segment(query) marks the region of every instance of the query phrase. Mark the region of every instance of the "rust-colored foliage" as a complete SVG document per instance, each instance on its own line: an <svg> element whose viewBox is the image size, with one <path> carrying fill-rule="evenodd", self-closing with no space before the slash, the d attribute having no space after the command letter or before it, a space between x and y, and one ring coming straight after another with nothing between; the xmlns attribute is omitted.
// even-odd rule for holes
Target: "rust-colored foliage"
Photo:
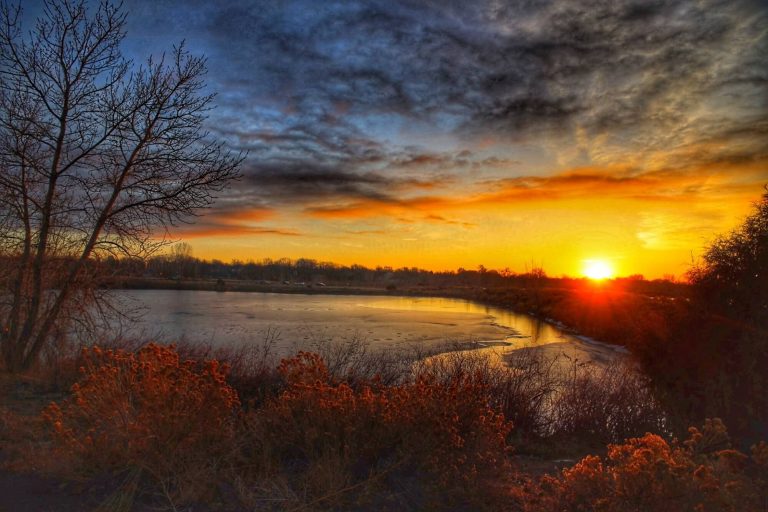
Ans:
<svg viewBox="0 0 768 512"><path fill-rule="evenodd" d="M474 479L480 469L491 471L505 466L507 449L506 438L513 425L488 405L488 387L470 375L453 379L450 383L439 383L428 378L419 378L416 382L394 386L381 386L375 380L354 389L345 382L332 382L321 358L315 354L299 353L296 357L282 361L280 371L287 383L286 390L257 414L255 423L264 441L279 449L285 457L301 457L308 461L331 451L351 464L362 462L375 466L385 459L403 461L444 481L465 481Z"/></svg>
<svg viewBox="0 0 768 512"><path fill-rule="evenodd" d="M252 489L257 503L264 481L283 481L288 489L301 489L306 502L331 507L370 502L406 485L414 485L408 499L419 496L418 506L440 508L449 503L475 508L477 500L498 505L500 482L514 476L507 464L508 436L513 425L492 405L494 389L481 374L462 370L438 378L426 371L410 382L385 387L377 379L348 383L334 379L320 355L302 352L280 363L281 392L242 418L237 394L225 381L226 368L215 361L181 361L176 349L150 344L135 352L85 349L81 380L73 386L71 398L48 407L42 415L52 428L56 456L73 470L84 475L101 475L111 471L150 475L169 497L189 502L201 499L225 465L227 476ZM605 457L590 455L555 477L545 477L530 486L508 486L509 495L530 511L724 511L762 510L768 502L768 446L764 442L753 446L751 457L731 448L726 427L717 418L689 431L688 441L671 443L654 433L609 446ZM229 456L236 462L249 461L245 464L221 464Z"/></svg>
<svg viewBox="0 0 768 512"><path fill-rule="evenodd" d="M766 503L765 468L763 459L765 444L754 447L752 460L741 452L731 449L725 428L720 420L708 420L703 429L690 428L691 438L680 445L669 443L658 435L648 434L640 438L630 439L623 444L609 445L606 459L591 454L557 477L544 477L541 482L541 492L536 500L529 500L529 510L558 510L619 512L617 511L729 511L760 510Z"/></svg>
<svg viewBox="0 0 768 512"><path fill-rule="evenodd" d="M182 471L192 460L210 462L221 456L235 434L236 418L239 402L236 392L225 383L225 369L216 360L203 363L182 362L173 347L150 344L135 352L102 350L97 347L84 350L81 380L72 387L72 395L60 404L52 403L44 412L44 418L52 425L60 454L82 472L94 473L106 470L144 469L159 479Z"/></svg>

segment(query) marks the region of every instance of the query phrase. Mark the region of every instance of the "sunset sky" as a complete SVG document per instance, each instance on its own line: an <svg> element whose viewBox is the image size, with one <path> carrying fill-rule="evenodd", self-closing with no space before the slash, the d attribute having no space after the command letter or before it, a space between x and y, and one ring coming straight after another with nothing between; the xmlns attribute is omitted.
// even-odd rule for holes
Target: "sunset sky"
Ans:
<svg viewBox="0 0 768 512"><path fill-rule="evenodd" d="M708 241L741 221L768 181L768 7L761 1L434 1L274 1L127 0L128 20L125 53L140 60L185 38L190 51L208 56L210 89L219 93L208 123L211 134L248 153L241 179L202 219L177 233L192 245L195 256L221 259L310 258L347 264L414 266L431 269L489 267L522 270L534 263L552 275L580 273L586 259L608 259L619 274L681 275Z"/></svg>

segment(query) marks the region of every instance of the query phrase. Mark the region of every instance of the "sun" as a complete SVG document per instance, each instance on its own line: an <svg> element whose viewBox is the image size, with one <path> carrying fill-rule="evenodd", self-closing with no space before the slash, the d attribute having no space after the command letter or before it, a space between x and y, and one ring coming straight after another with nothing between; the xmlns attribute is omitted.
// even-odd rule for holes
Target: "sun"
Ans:
<svg viewBox="0 0 768 512"><path fill-rule="evenodd" d="M591 259L587 260L584 260L583 274L587 277L594 280L601 280L613 277L614 273L614 270L610 263L605 260L597 259Z"/></svg>

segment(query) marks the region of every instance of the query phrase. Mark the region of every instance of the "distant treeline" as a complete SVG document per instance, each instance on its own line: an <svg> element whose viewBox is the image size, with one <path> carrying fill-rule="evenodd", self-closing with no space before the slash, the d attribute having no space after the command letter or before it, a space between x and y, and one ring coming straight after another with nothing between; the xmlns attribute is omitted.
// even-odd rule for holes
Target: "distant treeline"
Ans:
<svg viewBox="0 0 768 512"><path fill-rule="evenodd" d="M411 267L396 268L388 266L367 267L355 264L349 266L303 258L293 260L288 258L225 262L218 260L205 260L193 257L182 248L167 255L162 255L143 260L118 259L108 258L101 263L113 276L174 279L178 280L201 279L212 279L254 281L263 284L287 284L303 286L363 286L399 288L427 287L431 288L456 287L504 288L509 286L529 288L582 288L588 279L562 276L558 277L548 277L544 269L535 267L531 270L520 273L508 269L489 269L481 265L474 269L459 268L454 271L434 271ZM670 278L647 280L640 274L610 280L612 287L635 293L664 296L679 296L684 293L688 285Z"/></svg>

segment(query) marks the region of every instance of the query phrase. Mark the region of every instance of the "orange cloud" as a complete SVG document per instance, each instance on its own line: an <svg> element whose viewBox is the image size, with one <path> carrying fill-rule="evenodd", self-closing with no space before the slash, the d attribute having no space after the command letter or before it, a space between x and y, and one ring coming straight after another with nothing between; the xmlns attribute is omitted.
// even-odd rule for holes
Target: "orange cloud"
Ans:
<svg viewBox="0 0 768 512"><path fill-rule="evenodd" d="M258 235L299 236L303 234L293 230L289 230L261 227L257 227L238 225L214 224L206 224L190 230L185 230L180 233L175 233L186 239L212 237L221 237L223 236L232 237Z"/></svg>
<svg viewBox="0 0 768 512"><path fill-rule="evenodd" d="M419 196L395 200L376 198L367 198L344 204L325 205L321 204L305 208L304 212L310 216L323 219L354 219L372 217L408 218L414 213L423 214L423 220L432 221L445 220L444 211L467 210L503 207L532 202L552 202L575 199L586 199L597 201L604 199L646 202L678 202L682 200L706 202L717 202L729 197L741 197L754 194L757 188L768 181L768 161L755 161L747 164L704 164L682 169L664 169L635 173L625 167L584 167L574 168L552 176L526 176L479 182L468 195L457 189L454 194Z"/></svg>
<svg viewBox="0 0 768 512"><path fill-rule="evenodd" d="M435 222L447 224L452 225L459 225L468 228L474 227L477 225L472 223L459 221L446 218L440 215L430 214L426 216L425 215L424 220L431 222Z"/></svg>
<svg viewBox="0 0 768 512"><path fill-rule="evenodd" d="M260 207L256 208L245 208L241 210L231 208L221 211L213 212L202 219L203 222L181 226L175 230L174 235L181 236L185 238L198 238L226 236L230 237L256 235L299 236L303 234L294 230L252 225L252 223L268 220L275 216L275 211L268 208Z"/></svg>
<svg viewBox="0 0 768 512"><path fill-rule="evenodd" d="M365 199L337 206L322 206L308 207L303 211L312 217L329 219L358 218L384 216L397 216L410 211L423 211L429 214L431 209L447 206L452 202L451 198L436 196L420 196L408 199L393 200L374 198Z"/></svg>

